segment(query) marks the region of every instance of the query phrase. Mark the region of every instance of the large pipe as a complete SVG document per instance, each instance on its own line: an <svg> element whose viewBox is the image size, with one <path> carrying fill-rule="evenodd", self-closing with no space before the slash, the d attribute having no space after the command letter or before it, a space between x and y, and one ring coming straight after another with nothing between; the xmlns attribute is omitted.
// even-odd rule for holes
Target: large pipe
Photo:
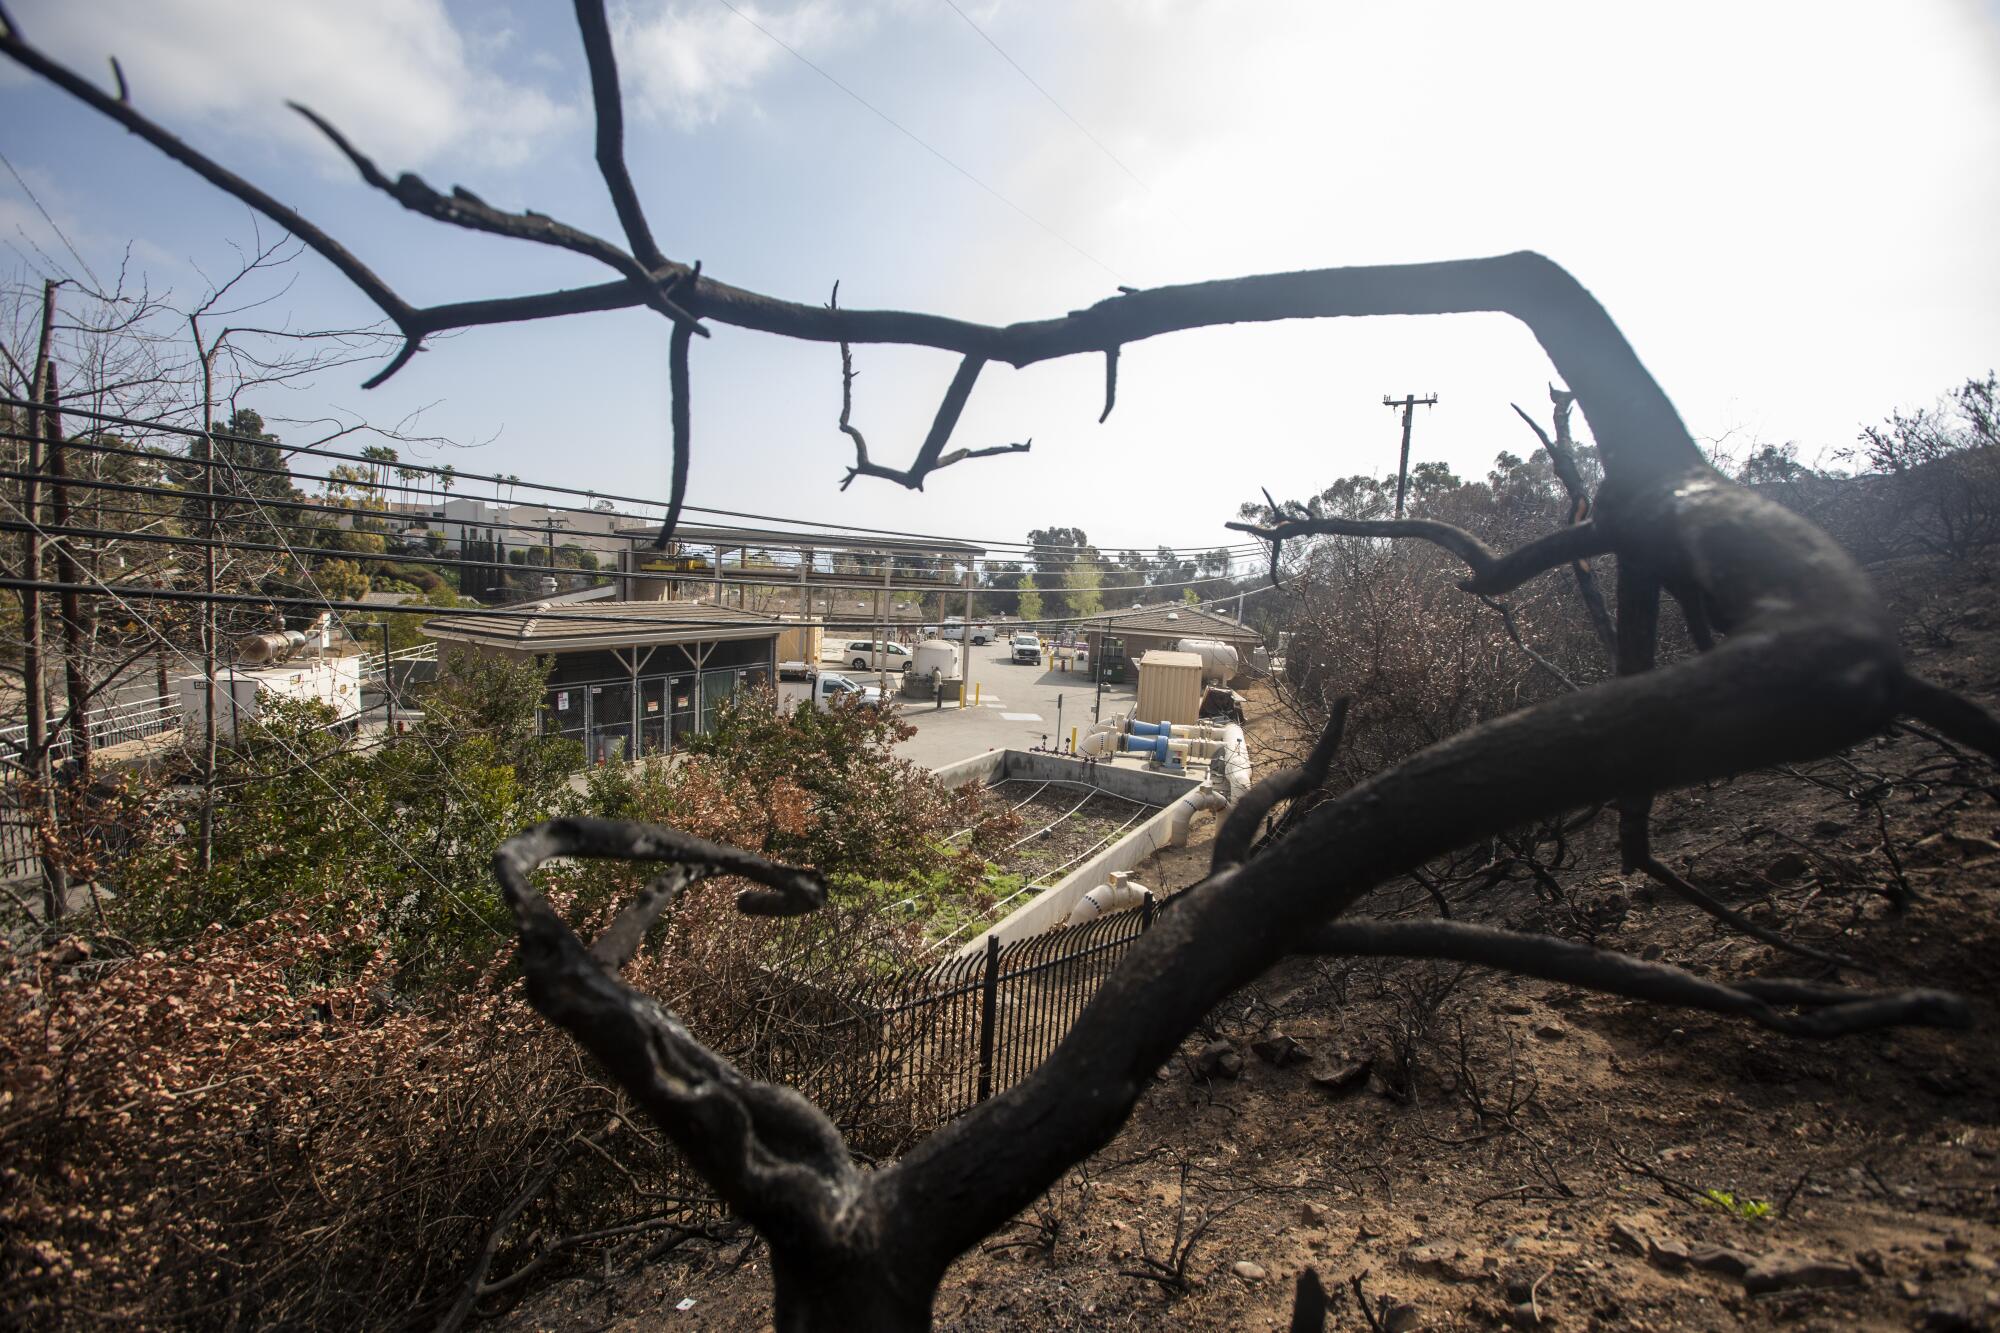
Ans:
<svg viewBox="0 0 2000 1333"><path fill-rule="evenodd" d="M1144 736L1167 736L1190 739L1224 740L1227 736L1230 724L1220 723L1211 724L1205 723L1184 724L1166 723L1150 723L1131 719L1126 725L1126 729L1130 734Z"/></svg>
<svg viewBox="0 0 2000 1333"><path fill-rule="evenodd" d="M1231 805L1248 793L1252 784L1252 769L1242 728L1235 724L1228 724L1223 743L1223 774L1226 787L1226 798Z"/></svg>
<svg viewBox="0 0 2000 1333"><path fill-rule="evenodd" d="M1151 754L1157 763L1166 763L1171 757L1171 739L1164 736L1146 736L1126 735L1118 738L1121 752L1131 754Z"/></svg>
<svg viewBox="0 0 2000 1333"><path fill-rule="evenodd" d="M1109 874L1107 883L1092 889L1082 896L1070 911L1066 924L1078 925L1112 912L1132 909L1141 906L1149 894L1145 886L1132 882L1129 872L1120 871Z"/></svg>
<svg viewBox="0 0 2000 1333"><path fill-rule="evenodd" d="M1184 847L1188 840L1192 818L1200 810L1219 810L1227 808L1232 802L1225 796L1206 784L1180 797L1170 808L1168 847Z"/></svg>

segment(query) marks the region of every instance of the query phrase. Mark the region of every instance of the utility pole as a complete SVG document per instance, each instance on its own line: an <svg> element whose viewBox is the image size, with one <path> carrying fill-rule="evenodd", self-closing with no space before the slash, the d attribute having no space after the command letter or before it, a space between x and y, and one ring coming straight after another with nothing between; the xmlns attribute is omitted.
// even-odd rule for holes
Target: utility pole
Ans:
<svg viewBox="0 0 2000 1333"><path fill-rule="evenodd" d="M1091 664L1093 673L1096 678L1093 711L1093 723L1101 721L1101 709L1104 681L1104 665L1105 647L1109 636L1110 622L1108 617L1102 622L1096 652L1092 654Z"/></svg>
<svg viewBox="0 0 2000 1333"><path fill-rule="evenodd" d="M566 528L569 522L551 513L547 513L541 522L545 532L545 547L546 569L545 577L555 582L556 555L554 540L555 531L559 525ZM560 585L557 581L556 588L560 591Z"/></svg>
<svg viewBox="0 0 2000 1333"><path fill-rule="evenodd" d="M1414 406L1432 406L1438 402L1437 394L1433 393L1423 398L1407 395L1400 399L1384 396L1383 405L1402 409L1402 436L1395 509L1395 517L1399 519L1404 516L1414 412Z"/></svg>
<svg viewBox="0 0 2000 1333"><path fill-rule="evenodd" d="M393 744L395 740L395 703L391 655L391 627L385 615L381 626L383 653L383 690L385 709L384 746Z"/></svg>

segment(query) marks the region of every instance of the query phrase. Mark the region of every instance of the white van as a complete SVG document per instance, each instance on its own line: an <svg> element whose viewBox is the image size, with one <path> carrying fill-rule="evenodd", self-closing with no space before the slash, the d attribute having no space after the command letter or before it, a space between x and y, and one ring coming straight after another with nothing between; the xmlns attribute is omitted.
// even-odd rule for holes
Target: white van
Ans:
<svg viewBox="0 0 2000 1333"><path fill-rule="evenodd" d="M910 668L913 658L912 650L899 643L863 640L848 642L841 658L855 670L884 669L906 671Z"/></svg>

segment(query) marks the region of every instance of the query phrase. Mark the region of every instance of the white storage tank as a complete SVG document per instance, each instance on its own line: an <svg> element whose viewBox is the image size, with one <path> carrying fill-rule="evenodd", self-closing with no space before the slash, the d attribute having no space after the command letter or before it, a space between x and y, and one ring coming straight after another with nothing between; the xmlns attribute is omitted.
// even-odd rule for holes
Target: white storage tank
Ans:
<svg viewBox="0 0 2000 1333"><path fill-rule="evenodd" d="M1226 683L1237 675L1240 668L1240 657L1234 646L1215 640L1188 638L1177 641L1175 651L1197 655L1202 661L1202 677L1205 682Z"/></svg>
<svg viewBox="0 0 2000 1333"><path fill-rule="evenodd" d="M957 679L960 675L958 645L945 640L934 638L919 643L913 651L912 673L927 678L935 671L940 679Z"/></svg>

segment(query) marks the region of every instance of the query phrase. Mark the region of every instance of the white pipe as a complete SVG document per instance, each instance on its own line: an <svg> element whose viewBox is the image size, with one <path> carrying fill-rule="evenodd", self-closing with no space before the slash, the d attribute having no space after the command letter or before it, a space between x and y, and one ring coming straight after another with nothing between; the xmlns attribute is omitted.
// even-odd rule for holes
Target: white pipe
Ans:
<svg viewBox="0 0 2000 1333"><path fill-rule="evenodd" d="M1232 802L1222 794L1205 785L1186 794L1169 807L1170 815L1168 846L1175 848L1184 847L1188 840L1192 818L1200 810L1220 810L1228 807Z"/></svg>
<svg viewBox="0 0 2000 1333"><path fill-rule="evenodd" d="M1129 872L1120 871L1110 873L1109 882L1092 889L1082 896L1072 909L1067 919L1068 925L1078 925L1112 912L1133 909L1142 905L1149 892L1144 886L1131 881Z"/></svg>
<svg viewBox="0 0 2000 1333"><path fill-rule="evenodd" d="M1224 776L1228 787L1227 798L1231 805L1248 793L1252 784L1252 769L1242 728L1231 723L1226 729L1224 744Z"/></svg>

